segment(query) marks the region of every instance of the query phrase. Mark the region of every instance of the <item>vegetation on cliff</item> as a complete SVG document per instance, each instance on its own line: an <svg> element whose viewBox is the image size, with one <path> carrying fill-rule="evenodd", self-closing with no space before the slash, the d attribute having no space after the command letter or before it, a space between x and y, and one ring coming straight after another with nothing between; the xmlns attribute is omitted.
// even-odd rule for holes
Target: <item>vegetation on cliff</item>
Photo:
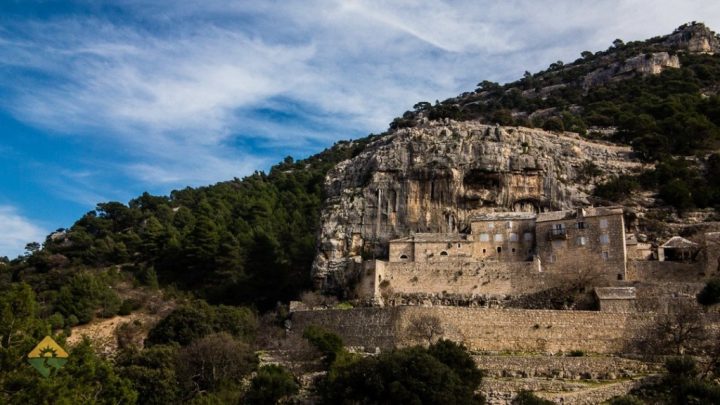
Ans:
<svg viewBox="0 0 720 405"><path fill-rule="evenodd" d="M252 403L274 400L297 391L297 383L287 371L277 368L259 368L253 344L258 328L258 314L309 289L325 175L337 163L361 153L373 137L341 143L305 160L286 159L268 171L206 187L177 190L165 197L145 194L127 203L103 202L68 228L52 234L41 244L28 244L27 254L12 260L0 258L0 403L40 403L60 396L74 403L174 403L198 400L217 403L245 401ZM417 125L421 119L478 120L505 125L535 126L554 131L568 130L598 138L608 129L608 140L631 144L643 160L656 163L653 169L631 176L613 178L595 190L599 197L618 202L635 190L657 190L661 199L679 209L720 206L720 155L710 153L720 142L720 55L690 53L659 40L615 44L605 52L587 53L571 64L554 63L546 70L505 85L483 81L475 91L435 104L421 102L391 124L391 129ZM307 337L322 346L331 368L325 398L362 401L382 400L413 401L420 397L445 402L470 403L480 400L472 394L482 378L463 349L444 341L427 348L408 348L361 360L339 349L335 339L315 331ZM126 347L113 362L97 356L88 341L72 349L70 363L52 380L43 379L24 364L24 356L44 335L53 335L63 344L71 326L134 311L135 302L121 298L115 287L123 283L145 288L190 291L187 301L150 331L146 349ZM666 68L658 75L635 75L586 86L588 75L613 63L663 52L678 58L679 68ZM696 371L683 371L687 382L668 395L702 395L702 399L717 398L714 385L706 389L696 384ZM248 389L240 383L257 371Z"/></svg>

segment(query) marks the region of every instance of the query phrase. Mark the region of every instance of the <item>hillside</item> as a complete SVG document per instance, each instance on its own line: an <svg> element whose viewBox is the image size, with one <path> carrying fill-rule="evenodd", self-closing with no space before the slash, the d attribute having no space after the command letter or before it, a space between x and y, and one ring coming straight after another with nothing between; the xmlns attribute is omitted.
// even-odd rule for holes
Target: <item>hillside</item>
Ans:
<svg viewBox="0 0 720 405"><path fill-rule="evenodd" d="M435 104L420 102L391 123L386 133L337 143L323 152L299 161L289 157L265 172L204 187L175 190L168 197L144 194L128 202L102 202L68 228L51 233L42 244L29 244L25 256L0 260L0 402L36 402L41 395L64 392L79 402L100 383L111 388L108 402L177 403L213 395L217 403L238 402L251 372L259 370L256 350L272 348L298 352L327 369L338 355L340 366L332 372L350 379L357 357L345 351L335 338L316 331L304 337L316 346L288 333L287 303L316 287L332 297L307 292L304 298L329 307L346 298L364 259L387 257L387 240L418 232L460 232L467 229L469 216L492 211L546 211L590 205L624 204L627 225L655 242L668 234L720 230L716 209L720 204L720 37L702 24L692 22L666 36L625 43L617 39L607 51L583 52L581 59L566 64L558 61L545 70L504 85L483 80L477 89ZM46 381L35 398L31 393L39 378L22 367L24 354L46 333L77 345L73 362L59 380ZM115 360L97 356L89 343L67 338L76 327L106 336L119 323L99 319L135 319L143 313L153 322L136 326L132 341L120 346ZM229 382L197 381L198 354L217 360L231 358ZM436 347L435 359L419 349L398 354L407 360L419 356L451 375L453 371L437 359L456 349ZM264 369L268 381L293 381L293 376ZM473 389L458 388L469 399ZM377 361L402 361L386 356Z"/></svg>

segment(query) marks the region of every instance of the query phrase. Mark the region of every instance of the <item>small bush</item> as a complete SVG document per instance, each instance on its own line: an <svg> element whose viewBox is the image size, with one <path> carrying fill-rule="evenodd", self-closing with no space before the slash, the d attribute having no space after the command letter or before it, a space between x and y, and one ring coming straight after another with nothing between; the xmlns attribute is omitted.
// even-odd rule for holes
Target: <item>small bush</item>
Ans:
<svg viewBox="0 0 720 405"><path fill-rule="evenodd" d="M342 340L339 336L320 327L313 325L307 327L303 333L303 338L307 339L310 343L323 353L329 363L332 363L337 355L343 348L343 344Z"/></svg>
<svg viewBox="0 0 720 405"><path fill-rule="evenodd" d="M255 404L274 404L286 397L294 394L298 392L299 388L298 384L296 383L292 374L282 367L277 365L268 365L262 367L258 370L257 375L251 380L250 387L245 398L245 403L252 405Z"/></svg>
<svg viewBox="0 0 720 405"><path fill-rule="evenodd" d="M720 279L711 279L700 292L697 296L697 302L704 306L708 306L720 303Z"/></svg>
<svg viewBox="0 0 720 405"><path fill-rule="evenodd" d="M513 405L554 405L554 402L536 396L533 392L524 390L520 392L512 402Z"/></svg>
<svg viewBox="0 0 720 405"><path fill-rule="evenodd" d="M350 303L346 301L338 303L335 307L335 309L339 309L343 310L352 309L353 307L354 306Z"/></svg>
<svg viewBox="0 0 720 405"><path fill-rule="evenodd" d="M53 330L62 329L65 327L65 320L61 313L56 313L52 315L47 320L50 326Z"/></svg>
<svg viewBox="0 0 720 405"><path fill-rule="evenodd" d="M573 357L582 357L585 355L584 351L580 350L573 350L569 352L568 356Z"/></svg>
<svg viewBox="0 0 720 405"><path fill-rule="evenodd" d="M118 315L125 316L129 315L133 312L141 308L142 304L138 300L132 299L123 300L118 311Z"/></svg>
<svg viewBox="0 0 720 405"><path fill-rule="evenodd" d="M626 396L614 397L609 401L609 405L642 405L646 403L641 400L633 395L624 395Z"/></svg>

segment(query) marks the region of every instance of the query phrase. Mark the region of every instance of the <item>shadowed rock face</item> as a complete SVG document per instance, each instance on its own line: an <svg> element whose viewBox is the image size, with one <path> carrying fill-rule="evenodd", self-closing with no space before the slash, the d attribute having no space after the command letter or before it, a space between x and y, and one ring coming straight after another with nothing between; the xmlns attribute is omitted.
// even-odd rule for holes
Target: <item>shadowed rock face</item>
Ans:
<svg viewBox="0 0 720 405"><path fill-rule="evenodd" d="M328 173L325 184L327 196L322 213L318 252L313 268L313 275L318 287L327 290L345 290L360 270L361 256L383 258L387 256L387 241L416 232L465 232L468 228L468 219L472 214L496 211L543 211L569 208L588 204L587 198L593 182L582 178L580 168L592 161L605 175L622 173L639 166L630 156L630 148L586 141L573 134L560 134L526 128L489 126L471 122L427 123L419 127L400 130L373 143L357 157L340 163Z"/></svg>

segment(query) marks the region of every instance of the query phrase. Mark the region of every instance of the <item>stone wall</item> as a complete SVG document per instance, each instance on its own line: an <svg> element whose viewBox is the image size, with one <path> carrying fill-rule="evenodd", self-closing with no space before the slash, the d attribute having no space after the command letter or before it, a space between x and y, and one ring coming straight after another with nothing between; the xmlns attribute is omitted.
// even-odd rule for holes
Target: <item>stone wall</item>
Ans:
<svg viewBox="0 0 720 405"><path fill-rule="evenodd" d="M606 312L614 312L619 313L636 312L636 299L600 299L599 302L600 310Z"/></svg>
<svg viewBox="0 0 720 405"><path fill-rule="evenodd" d="M537 377L576 380L582 379L603 380L612 380L630 378L655 372L661 371L662 365L643 362L619 357L607 356L586 356L574 357L562 356L502 355L481 355L473 357L476 363L489 377L532 378Z"/></svg>
<svg viewBox="0 0 720 405"><path fill-rule="evenodd" d="M701 263L688 263L664 261L628 261L627 280L630 281L676 282L698 282L705 280L705 274Z"/></svg>
<svg viewBox="0 0 720 405"><path fill-rule="evenodd" d="M623 314L586 311L563 311L444 307L407 307L387 308L359 308L347 310L301 311L292 314L292 330L299 334L310 324L320 325L342 336L347 345L356 346L388 348L418 343L414 341L405 333L412 320L424 315L434 316L441 320L445 338L463 342L473 351L502 352L506 351L553 353L581 350L587 353L613 353L625 351L628 340L652 321L653 316L649 314Z"/></svg>
<svg viewBox="0 0 720 405"><path fill-rule="evenodd" d="M544 273L538 271L537 262L523 262L503 263L491 261L481 262L469 262L461 260L449 260L430 263L405 263L393 262L389 263L376 261L376 278L389 293L396 294L453 294L495 296L515 295L529 293L549 288L552 280Z"/></svg>

